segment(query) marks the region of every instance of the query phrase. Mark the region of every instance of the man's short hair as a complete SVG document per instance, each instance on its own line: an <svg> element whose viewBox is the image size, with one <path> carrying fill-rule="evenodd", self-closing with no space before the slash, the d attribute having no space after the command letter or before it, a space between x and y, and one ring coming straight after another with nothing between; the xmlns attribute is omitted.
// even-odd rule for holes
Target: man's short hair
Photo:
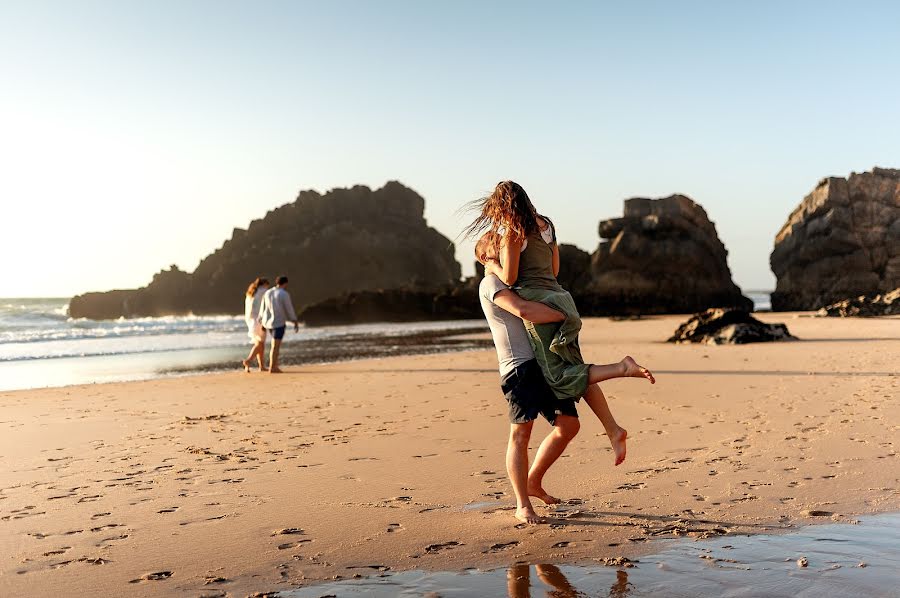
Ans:
<svg viewBox="0 0 900 598"><path fill-rule="evenodd" d="M276 280L276 284L279 286L283 286L283 285L288 283L288 279L287 277L282 275L283 276L279 276Z"/></svg>
<svg viewBox="0 0 900 598"><path fill-rule="evenodd" d="M483 264L488 259L497 259L499 256L500 235L492 231L488 231L478 240L475 246L475 256L478 261Z"/></svg>

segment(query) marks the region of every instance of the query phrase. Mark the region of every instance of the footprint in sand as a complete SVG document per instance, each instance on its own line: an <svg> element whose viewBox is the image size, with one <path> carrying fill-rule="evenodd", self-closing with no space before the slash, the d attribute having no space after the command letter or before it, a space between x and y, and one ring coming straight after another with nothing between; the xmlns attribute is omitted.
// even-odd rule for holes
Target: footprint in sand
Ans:
<svg viewBox="0 0 900 598"><path fill-rule="evenodd" d="M270 536L287 535L297 535L306 533L302 529L298 528L285 528L274 531Z"/></svg>
<svg viewBox="0 0 900 598"><path fill-rule="evenodd" d="M140 583L148 581L155 581L164 580L169 578L173 576L174 572L170 571L161 571L157 572L147 573L136 579L130 580L129 583Z"/></svg>
<svg viewBox="0 0 900 598"><path fill-rule="evenodd" d="M487 550L483 551L483 554L495 553L510 549L520 544L520 541L509 541L511 542L500 543L496 543L490 546Z"/></svg>
<svg viewBox="0 0 900 598"><path fill-rule="evenodd" d="M434 554L443 550L450 549L454 547L463 545L456 541L447 541L449 542L431 544L425 547L426 553Z"/></svg>

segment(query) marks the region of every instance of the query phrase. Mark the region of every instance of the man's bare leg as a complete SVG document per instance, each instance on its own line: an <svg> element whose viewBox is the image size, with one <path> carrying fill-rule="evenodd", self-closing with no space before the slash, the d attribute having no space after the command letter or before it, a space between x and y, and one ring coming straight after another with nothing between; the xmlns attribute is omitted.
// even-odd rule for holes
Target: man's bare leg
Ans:
<svg viewBox="0 0 900 598"><path fill-rule="evenodd" d="M626 454L626 445L627 431L618 424L615 419L610 410L604 394L598 384L590 384L583 398L588 405L598 418L602 424L610 441L615 457L615 465L619 465L625 460Z"/></svg>
<svg viewBox="0 0 900 598"><path fill-rule="evenodd" d="M538 498L547 504L559 504L560 500L546 492L542 486L542 481L545 474L561 455L569 443L577 434L580 428L580 424L577 417L566 415L558 415L552 430L541 443L527 477L527 487L529 496Z"/></svg>
<svg viewBox="0 0 900 598"><path fill-rule="evenodd" d="M529 498L528 491L528 445L534 421L518 424L511 424L506 460L507 471L515 494L517 505L515 517L522 522L532 524L542 523L543 521L535 512Z"/></svg>
<svg viewBox="0 0 900 598"><path fill-rule="evenodd" d="M509 598L531 598L530 587L530 564L517 564L509 567L507 571L507 588Z"/></svg>
<svg viewBox="0 0 900 598"><path fill-rule="evenodd" d="M281 373L281 371L278 367L278 356L279 356L281 340L273 339L270 355L269 372L272 373Z"/></svg>
<svg viewBox="0 0 900 598"><path fill-rule="evenodd" d="M619 362L614 364L605 364L601 365L595 364L591 365L589 371L589 384L595 384L610 379L624 377L630 377L645 378L651 382L651 384L655 384L655 379L650 371L636 363L632 357L627 356Z"/></svg>
<svg viewBox="0 0 900 598"><path fill-rule="evenodd" d="M265 342L261 341L259 344L259 348L256 357L259 371L261 372L265 371L264 364Z"/></svg>
<svg viewBox="0 0 900 598"><path fill-rule="evenodd" d="M578 596L579 594L577 590L568 580L557 566L548 564L536 564L535 566L539 579L556 590L556 592L547 592L551 595L566 596Z"/></svg>

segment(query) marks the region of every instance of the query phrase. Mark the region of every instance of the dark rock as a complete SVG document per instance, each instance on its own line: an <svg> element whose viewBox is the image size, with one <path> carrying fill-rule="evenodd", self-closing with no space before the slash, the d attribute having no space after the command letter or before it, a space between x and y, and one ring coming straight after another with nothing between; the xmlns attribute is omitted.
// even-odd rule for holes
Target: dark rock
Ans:
<svg viewBox="0 0 900 598"><path fill-rule="evenodd" d="M432 320L481 319L483 315L478 298L477 282L472 278L463 283L435 290L411 289L392 289L354 292L320 302L305 309L299 317L309 326L343 325L373 322L402 322Z"/></svg>
<svg viewBox="0 0 900 598"><path fill-rule="evenodd" d="M900 170L874 168L872 172L852 173L847 179L835 177L823 179L792 213L776 236L774 249L770 257L770 265L777 278L776 289L771 298L773 311L813 310L848 298L887 292L900 286Z"/></svg>
<svg viewBox="0 0 900 598"><path fill-rule="evenodd" d="M872 317L892 315L900 315L900 287L884 294L864 295L837 302L822 308L817 312L817 316L844 317Z"/></svg>
<svg viewBox="0 0 900 598"><path fill-rule="evenodd" d="M675 343L734 344L788 340L797 340L789 332L785 324L766 324L756 319L745 310L713 308L697 314L681 325L667 341Z"/></svg>
<svg viewBox="0 0 900 598"><path fill-rule="evenodd" d="M424 218L424 199L414 191L397 182L390 182L375 192L364 186L333 190L323 195L313 191L301 191L296 201L273 210L262 219L251 222L247 230L235 229L231 239L201 262L191 275L174 268L157 274L148 286L137 290L87 294L76 297L70 303L70 316L96 319L183 314L243 313L243 293L251 280L260 275L272 278L285 273L290 279L289 291L299 308L354 291L403 288L436 289L456 283L461 277L460 264L454 260L454 247L450 240L428 226Z"/></svg>
<svg viewBox="0 0 900 598"><path fill-rule="evenodd" d="M592 281L591 262L591 255L577 247L569 244L559 244L560 270L556 280L575 297L582 295L589 289Z"/></svg>
<svg viewBox="0 0 900 598"><path fill-rule="evenodd" d="M684 195L675 195L660 199L633 198L625 201L623 217L602 221L599 226L601 242L591 259L592 276L586 290L573 292L583 315L616 315L666 313L689 313L715 306L741 308L752 311L752 301L742 295L740 289L733 283L727 263L727 251L718 237L715 227L702 207Z"/></svg>

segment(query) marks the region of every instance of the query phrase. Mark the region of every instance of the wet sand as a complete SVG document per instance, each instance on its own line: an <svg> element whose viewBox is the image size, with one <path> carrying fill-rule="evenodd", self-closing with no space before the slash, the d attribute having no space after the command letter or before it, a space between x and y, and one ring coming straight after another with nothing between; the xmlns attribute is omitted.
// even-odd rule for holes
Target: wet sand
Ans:
<svg viewBox="0 0 900 598"><path fill-rule="evenodd" d="M289 368L283 376L231 373L136 382L1 393L0 411L0 595L49 596L90 594L243 596L288 589L380 570L453 570L504 567L516 562L582 564L655 552L653 539L781 532L806 523L848 521L861 514L900 510L898 366L900 319L842 320L764 313L763 321L784 321L801 342L731 347L677 346L661 343L684 318L663 317L634 321L588 320L583 338L584 354L602 363L630 353L654 370L658 384L619 379L603 385L613 410L630 435L628 460L616 469L600 424L583 408L581 433L545 480L547 489L568 500L561 508L543 510L549 525L517 526L503 461L508 426L492 350L400 357ZM549 428L538 423L532 448Z"/></svg>

